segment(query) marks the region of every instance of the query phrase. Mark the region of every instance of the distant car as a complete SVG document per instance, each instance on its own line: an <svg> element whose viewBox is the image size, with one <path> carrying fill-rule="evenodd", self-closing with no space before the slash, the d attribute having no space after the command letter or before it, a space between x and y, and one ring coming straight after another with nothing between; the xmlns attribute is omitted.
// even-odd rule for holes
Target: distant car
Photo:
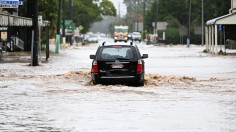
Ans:
<svg viewBox="0 0 236 132"><path fill-rule="evenodd" d="M101 32L100 37L105 38L106 36L106 34L102 33Z"/></svg>
<svg viewBox="0 0 236 132"><path fill-rule="evenodd" d="M89 34L86 39L89 43L98 43L98 36L95 34Z"/></svg>
<svg viewBox="0 0 236 132"><path fill-rule="evenodd" d="M132 35L132 41L137 41L141 42L141 34L138 32L133 32Z"/></svg>
<svg viewBox="0 0 236 132"><path fill-rule="evenodd" d="M137 46L132 42L129 44L123 43L115 44L107 44L103 43L103 45L98 47L97 51L95 55L90 55L90 59L93 59L92 63L91 74L93 84L125 84L139 86L144 86L145 64L144 60L142 59L148 58L148 54L144 54L141 56L140 52Z"/></svg>

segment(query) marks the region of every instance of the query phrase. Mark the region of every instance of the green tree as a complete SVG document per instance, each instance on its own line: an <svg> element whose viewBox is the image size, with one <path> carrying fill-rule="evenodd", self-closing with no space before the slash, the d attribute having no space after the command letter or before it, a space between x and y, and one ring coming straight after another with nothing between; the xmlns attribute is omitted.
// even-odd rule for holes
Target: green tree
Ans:
<svg viewBox="0 0 236 132"><path fill-rule="evenodd" d="M181 26L179 25L184 25L188 28L189 18L189 4L190 0L179 0L181 1L173 0L159 0L159 4L157 4L156 0L154 0L151 7L147 12L147 16L145 20L148 31L153 31L152 22L155 22L154 21L157 15L157 21L167 21L168 23L168 27L166 36L168 37L166 38L172 38L171 42L175 43L179 41L178 35L178 31L177 29ZM231 4L230 0L204 0L204 23L208 20L227 14ZM197 26L201 26L201 9L202 5L201 4L201 0L191 0L191 7L192 5L191 12L191 37L193 41L194 39L193 43L198 43L199 39L198 40L199 36L194 35L194 27ZM168 35L170 32L171 37ZM177 36L174 39L173 36Z"/></svg>
<svg viewBox="0 0 236 132"><path fill-rule="evenodd" d="M158 14L157 16L158 12L158 7L159 9L158 5L159 6L157 1L155 0L152 4L150 9L149 9L147 13L147 17L145 19L146 26L147 30L147 32L152 33L153 33L153 27L152 23L156 21L160 21L159 20L158 16L157 18Z"/></svg>
<svg viewBox="0 0 236 132"><path fill-rule="evenodd" d="M116 9L115 9L113 4L108 0L103 0L101 3L101 7L100 7L95 3L99 1L97 0L74 0L73 21L75 22L76 26L82 25L84 28L83 32L86 33L94 22L102 20L102 16L100 15L107 15L116 16ZM54 37L55 35L57 23L58 8L59 0L39 0L39 15L42 15L44 20L46 20L50 21L50 37ZM27 16L27 1L30 1L28 0L24 0L24 6L20 6L20 12L21 16ZM69 10L70 12L69 4L69 0L65 0L65 19L70 19Z"/></svg>
<svg viewBox="0 0 236 132"><path fill-rule="evenodd" d="M75 22L76 26L82 25L85 28L81 31L84 33L85 33L89 30L91 26L94 22L102 20L101 13L101 12L98 6L91 0L76 0L78 1L74 1L74 14L73 21ZM66 19L70 19L68 15L66 18ZM66 8L67 11L69 11L69 8Z"/></svg>
<svg viewBox="0 0 236 132"><path fill-rule="evenodd" d="M104 0L100 3L100 7L99 7L101 11L101 14L105 16L116 16L116 9L111 1L107 0Z"/></svg>
<svg viewBox="0 0 236 132"><path fill-rule="evenodd" d="M42 15L43 19L49 21L50 21L50 37L55 37L56 28L57 22L57 17L58 5L57 7L58 3L58 0L39 0L39 11L38 15ZM20 6L19 8L19 12L20 16L27 17L27 5L29 0L24 0L24 6Z"/></svg>
<svg viewBox="0 0 236 132"><path fill-rule="evenodd" d="M43 19L49 21L50 21L50 37L54 37L55 35L56 27L57 23L56 19L57 21L57 14L58 6L54 6L57 5L58 5L58 0L40 0L39 3L39 15L43 16ZM48 8L49 7L51 8Z"/></svg>
<svg viewBox="0 0 236 132"><path fill-rule="evenodd" d="M99 7L97 1L94 2L93 0L76 0L78 1L74 1L74 17L72 18L76 25L77 26L81 25L85 28L82 31L82 33L86 33L90 28L93 23L102 20L102 15L105 15L116 16L116 10L113 4L108 0L103 0L100 4L100 6ZM66 9L67 15L69 12L70 8L68 6ZM65 19L70 19L68 14ZM67 6L69 1L68 0L66 2L66 4Z"/></svg>

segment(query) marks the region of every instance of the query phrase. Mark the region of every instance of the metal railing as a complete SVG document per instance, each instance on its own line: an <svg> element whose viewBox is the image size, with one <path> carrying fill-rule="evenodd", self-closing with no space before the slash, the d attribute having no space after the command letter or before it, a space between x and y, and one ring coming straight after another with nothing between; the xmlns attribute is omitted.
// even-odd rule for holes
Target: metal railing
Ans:
<svg viewBox="0 0 236 132"><path fill-rule="evenodd" d="M19 49L24 50L24 41L19 38L16 36L12 36L11 39L10 47L8 48L12 49L13 52L15 49Z"/></svg>

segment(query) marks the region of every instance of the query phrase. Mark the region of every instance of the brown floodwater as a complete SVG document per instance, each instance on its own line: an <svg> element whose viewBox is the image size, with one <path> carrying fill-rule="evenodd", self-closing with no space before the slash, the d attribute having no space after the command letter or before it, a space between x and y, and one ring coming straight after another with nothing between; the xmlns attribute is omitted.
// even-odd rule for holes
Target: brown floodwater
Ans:
<svg viewBox="0 0 236 132"><path fill-rule="evenodd" d="M170 47L159 47L144 45L140 45L143 52L149 54L149 58L145 60L146 64L145 87L137 87L122 85L92 85L90 74L91 61L88 56L94 54L97 46L93 46L65 49L58 55L52 56L49 62L41 64L37 67L31 67L26 63L0 63L0 131L66 131L109 132L113 131L118 132L122 131L129 132L154 132L158 131L165 132L231 132L236 131L236 98L235 57L207 55L202 53L202 47L192 47L187 49L182 46Z"/></svg>

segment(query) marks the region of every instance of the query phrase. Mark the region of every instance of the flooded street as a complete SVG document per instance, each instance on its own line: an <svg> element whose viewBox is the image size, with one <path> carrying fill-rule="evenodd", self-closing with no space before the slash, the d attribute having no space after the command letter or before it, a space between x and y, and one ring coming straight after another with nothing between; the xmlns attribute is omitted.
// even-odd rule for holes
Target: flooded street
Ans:
<svg viewBox="0 0 236 132"><path fill-rule="evenodd" d="M0 131L70 131L93 132L200 132L236 132L236 56L220 56L203 53L204 47L192 45L189 49L182 45L172 46L162 46L146 45L143 43L137 43L142 54L146 53L150 56L145 61L146 74L144 87L138 87L119 85L92 85L89 71L91 66L90 54L94 54L98 45L92 44L87 46L71 47L61 50L59 55L54 55L50 57L49 62L43 63L36 67L30 67L28 63L0 63Z"/></svg>

